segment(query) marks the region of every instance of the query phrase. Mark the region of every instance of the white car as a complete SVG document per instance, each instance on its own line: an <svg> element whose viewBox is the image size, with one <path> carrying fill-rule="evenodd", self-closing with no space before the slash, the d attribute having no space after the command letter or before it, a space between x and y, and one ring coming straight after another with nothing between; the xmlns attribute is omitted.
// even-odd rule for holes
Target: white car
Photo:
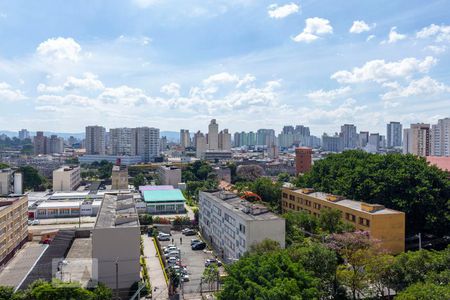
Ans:
<svg viewBox="0 0 450 300"><path fill-rule="evenodd" d="M169 253L165 254L165 256L166 258L173 257L179 258L180 256L180 252L179 250L177 251L170 251Z"/></svg>
<svg viewBox="0 0 450 300"><path fill-rule="evenodd" d="M170 266L177 264L177 262L181 261L178 259L180 258L174 257L169 257L167 260L167 264Z"/></svg>
<svg viewBox="0 0 450 300"><path fill-rule="evenodd" d="M180 250L176 247L168 247L170 248L166 248L163 250L165 254L166 254L173 251L177 251Z"/></svg>

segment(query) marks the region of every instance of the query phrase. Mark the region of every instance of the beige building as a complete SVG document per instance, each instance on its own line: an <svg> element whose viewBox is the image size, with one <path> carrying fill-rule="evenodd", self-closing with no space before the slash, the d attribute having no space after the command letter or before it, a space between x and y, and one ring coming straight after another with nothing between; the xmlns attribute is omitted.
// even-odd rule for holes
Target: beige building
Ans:
<svg viewBox="0 0 450 300"><path fill-rule="evenodd" d="M171 185L174 187L178 187L178 184L182 182L181 177L181 169L177 167L173 166L160 166L158 169L158 174L159 180L160 185Z"/></svg>
<svg viewBox="0 0 450 300"><path fill-rule="evenodd" d="M15 252L21 248L26 242L28 237L28 228L27 224L28 216L28 196L24 195L24 196L0 198L0 267L13 257Z"/></svg>
<svg viewBox="0 0 450 300"><path fill-rule="evenodd" d="M430 145L430 125L421 123L419 124L411 124L410 129L404 129L403 144L403 153L406 154L410 153L419 156L429 156L431 152Z"/></svg>
<svg viewBox="0 0 450 300"><path fill-rule="evenodd" d="M92 247L93 269L97 268L98 272L98 281L104 283L109 287L114 289L116 286L116 270L119 281L117 283L119 289L126 289L130 288L132 284L140 280L140 230L138 218L132 194L110 194L106 193L104 197L92 234Z"/></svg>
<svg viewBox="0 0 450 300"><path fill-rule="evenodd" d="M74 167L64 166L60 168L53 171L53 191L72 191L76 189L80 185L81 181L80 167Z"/></svg>
<svg viewBox="0 0 450 300"><path fill-rule="evenodd" d="M254 204L244 200L232 192L219 191L215 192L199 192L199 224L202 235L213 247L216 252L225 262L231 262L238 259L254 245L268 239L278 242L283 249L285 246L285 220L282 218L268 211L267 208L259 204Z"/></svg>
<svg viewBox="0 0 450 300"><path fill-rule="evenodd" d="M128 184L129 186L128 179L128 170L127 166L121 165L120 166L116 165L112 168L111 180L112 178L112 184L111 189L116 190L121 190L128 189Z"/></svg>
<svg viewBox="0 0 450 300"><path fill-rule="evenodd" d="M372 239L379 241L381 247L395 254L405 251L405 214L402 212L386 208L382 205L376 204L372 204L346 199L344 197L318 192L314 192L314 190L306 188L302 189L292 189L284 188L282 191L282 213L292 211L297 212L302 211L313 215L319 218L321 210L326 209L333 209L341 211L342 215L342 220L354 226L356 230L368 231Z"/></svg>

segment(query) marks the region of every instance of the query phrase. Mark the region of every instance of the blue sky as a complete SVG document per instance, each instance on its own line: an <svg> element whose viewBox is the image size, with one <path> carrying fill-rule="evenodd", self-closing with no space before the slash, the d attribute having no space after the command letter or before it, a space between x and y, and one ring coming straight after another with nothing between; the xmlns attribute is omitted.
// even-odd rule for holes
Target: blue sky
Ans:
<svg viewBox="0 0 450 300"><path fill-rule="evenodd" d="M75 132L83 131L84 125L99 124L107 127L134 126L155 126L165 130L205 130L210 118L216 118L221 126L233 131L273 128L278 131L286 124L303 124L309 126L314 134L333 133L344 123L356 123L358 129L384 133L386 121L401 121L407 126L413 122L434 122L438 119L450 116L450 25L448 1L304 1L208 0L166 1L162 0L100 1L0 1L0 129L9 130L21 129Z"/></svg>

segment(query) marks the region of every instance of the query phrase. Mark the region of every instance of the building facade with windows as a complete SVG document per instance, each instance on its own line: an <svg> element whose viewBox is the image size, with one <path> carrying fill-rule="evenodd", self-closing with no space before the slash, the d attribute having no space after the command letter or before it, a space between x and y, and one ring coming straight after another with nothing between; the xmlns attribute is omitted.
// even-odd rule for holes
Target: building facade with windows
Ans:
<svg viewBox="0 0 450 300"><path fill-rule="evenodd" d="M20 249L26 242L28 238L28 227L27 223L28 219L28 198L27 194L22 196L0 198L0 267L4 265L7 261L13 257L16 251Z"/></svg>
<svg viewBox="0 0 450 300"><path fill-rule="evenodd" d="M81 178L80 167L74 167L64 166L60 168L53 171L53 191L73 191L79 186L81 182Z"/></svg>
<svg viewBox="0 0 450 300"><path fill-rule="evenodd" d="M315 191L307 188L301 189L295 189L283 188L282 193L282 212L298 212L302 211L313 215L319 218L321 210L326 209L332 209L339 210L342 214L342 220L354 226L356 230L368 231L372 239L379 241L381 247L395 254L405 251L405 214L399 211L388 209L381 205L377 204L372 204L346 199L344 197Z"/></svg>
<svg viewBox="0 0 450 300"><path fill-rule="evenodd" d="M233 193L222 191L214 192L199 192L199 224L202 235L221 257L225 262L231 262L238 259L254 245L259 243L266 239L270 239L279 243L283 249L285 246L285 220L282 218L268 211L267 208L259 204L254 204L242 199Z"/></svg>

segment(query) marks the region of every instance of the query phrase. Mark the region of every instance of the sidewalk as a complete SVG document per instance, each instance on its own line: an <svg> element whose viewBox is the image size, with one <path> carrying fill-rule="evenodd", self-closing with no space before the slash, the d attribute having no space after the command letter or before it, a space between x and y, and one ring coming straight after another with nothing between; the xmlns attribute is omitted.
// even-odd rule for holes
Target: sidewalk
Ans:
<svg viewBox="0 0 450 300"><path fill-rule="evenodd" d="M151 299L168 299L168 287L165 280L164 275L159 259L156 254L157 252L154 245L153 238L146 235L142 235L144 243L144 254L152 288L153 298Z"/></svg>

